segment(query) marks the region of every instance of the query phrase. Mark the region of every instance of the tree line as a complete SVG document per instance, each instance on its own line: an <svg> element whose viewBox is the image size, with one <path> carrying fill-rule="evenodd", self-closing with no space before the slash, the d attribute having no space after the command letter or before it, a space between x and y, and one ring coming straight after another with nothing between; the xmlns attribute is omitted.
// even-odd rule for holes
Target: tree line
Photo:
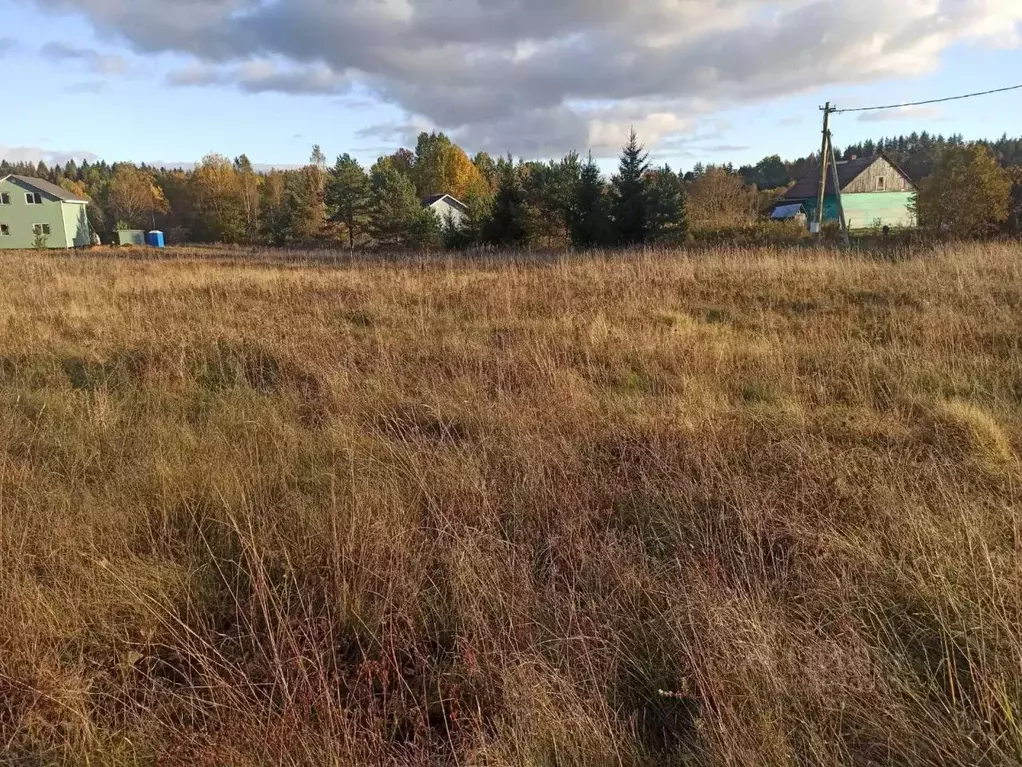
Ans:
<svg viewBox="0 0 1022 767"><path fill-rule="evenodd" d="M359 247L458 248L481 246L543 247L675 244L684 241L692 227L739 226L755 221L760 211L758 193L730 169L712 166L682 175L666 165L654 167L634 132L623 149L617 173L606 178L593 158L570 153L559 160L540 162L477 153L473 158L441 132L421 133L414 150L402 149L378 159L368 170L349 154L343 154L330 166L319 146L314 147L308 163L301 168L258 172L245 154L233 159L211 153L190 169L158 168L142 164L70 161L63 166L0 162L0 174L14 173L46 179L90 201L88 213L92 228L108 242L118 228L163 229L171 242L306 245L317 242ZM450 194L468 207L461 225L441 220L421 203L428 196Z"/></svg>
<svg viewBox="0 0 1022 767"><path fill-rule="evenodd" d="M171 242L259 244L282 246L321 244L393 248L544 247L678 244L690 237L747 230L765 215L787 185L819 166L815 155L788 163L773 155L750 167L696 165L686 173L652 164L634 131L623 148L616 173L607 179L593 159L573 152L554 162L527 161L479 153L472 157L442 133L421 133L413 150L403 148L376 161L368 170L349 154L340 155L331 166L318 145L303 168L257 172L245 154L233 159L212 153L190 170L117 163L68 161L64 166L0 163L0 172L41 177L91 201L87 211L93 229L109 242L117 228L162 228ZM844 159L884 151L915 180L923 179L917 207L923 223L975 233L1003 225L1022 230L1022 138L967 143L960 137L923 134L864 142L842 149ZM426 197L448 193L468 206L463 222L443 221L421 203ZM950 207L953 200L960 210L974 210L973 223L966 227ZM961 187L985 190L966 205ZM985 183L962 182L978 174Z"/></svg>
<svg viewBox="0 0 1022 767"><path fill-rule="evenodd" d="M942 156L949 150L978 145L984 147L1001 167L1008 168L1022 166L1022 138L1009 138L1006 134L997 140L966 141L961 134L934 135L924 131L893 137L883 137L850 144L838 152L840 159L848 160L857 157L868 157L883 152L915 181L919 182L931 176L935 171ZM737 171L745 183L763 190L785 188L819 167L817 153L789 161L775 154L764 158L754 165L741 166Z"/></svg>

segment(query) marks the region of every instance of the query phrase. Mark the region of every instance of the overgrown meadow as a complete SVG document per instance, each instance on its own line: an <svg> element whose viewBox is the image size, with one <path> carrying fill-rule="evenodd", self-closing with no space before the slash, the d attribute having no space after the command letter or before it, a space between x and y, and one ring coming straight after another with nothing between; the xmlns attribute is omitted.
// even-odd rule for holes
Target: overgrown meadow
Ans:
<svg viewBox="0 0 1022 767"><path fill-rule="evenodd" d="M939 246L896 261L828 250L732 249L539 258L347 260L333 264L180 252L159 260L10 253L0 258L0 761L17 764L192 765L1002 765L1022 763L1022 340L1022 251L1017 244Z"/></svg>

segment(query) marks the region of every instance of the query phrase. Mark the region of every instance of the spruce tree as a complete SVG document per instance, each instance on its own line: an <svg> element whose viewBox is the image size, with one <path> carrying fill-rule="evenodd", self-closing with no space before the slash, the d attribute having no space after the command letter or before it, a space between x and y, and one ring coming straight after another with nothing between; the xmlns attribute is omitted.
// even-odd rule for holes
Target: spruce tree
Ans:
<svg viewBox="0 0 1022 767"><path fill-rule="evenodd" d="M636 133L632 130L627 144L623 147L617 176L613 180L614 193L613 200L613 213L619 242L626 245L636 245L646 242L648 220L646 192L643 176L648 168L648 155L638 140Z"/></svg>
<svg viewBox="0 0 1022 767"><path fill-rule="evenodd" d="M606 203L605 186L598 166L590 153L587 161L582 167L572 195L568 218L572 244L576 247L583 248L599 247L609 244L610 224Z"/></svg>
<svg viewBox="0 0 1022 767"><path fill-rule="evenodd" d="M495 195L486 238L491 244L508 247L525 247L528 243L528 230L526 222L526 215L524 193L519 171L514 162L512 156L508 156L498 167L498 187Z"/></svg>
<svg viewBox="0 0 1022 767"><path fill-rule="evenodd" d="M645 176L648 204L648 222L647 241L662 244L679 244L685 241L688 229L687 219L685 185L681 174L675 174L668 165L649 171Z"/></svg>

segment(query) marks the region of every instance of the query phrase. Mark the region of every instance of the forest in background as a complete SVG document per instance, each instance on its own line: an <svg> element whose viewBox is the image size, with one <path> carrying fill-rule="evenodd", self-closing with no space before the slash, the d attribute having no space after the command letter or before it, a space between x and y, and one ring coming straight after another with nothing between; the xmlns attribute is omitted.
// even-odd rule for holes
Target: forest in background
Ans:
<svg viewBox="0 0 1022 767"><path fill-rule="evenodd" d="M65 166L0 162L0 175L11 173L47 179L89 200L90 225L108 243L118 228L157 228L165 231L170 242L244 244L410 248L457 248L489 245L505 247L592 247L635 244L676 245L694 236L728 235L755 227L790 184L819 166L816 154L787 162L775 154L749 166L696 164L688 171L653 165L634 134L623 149L618 172L607 179L593 160L574 153L546 162L467 153L442 133L421 133L414 150L402 148L366 169L349 154L340 155L332 167L317 144L304 168L258 172L244 153L234 159L211 153L191 169L159 168L142 164L69 161ZM968 231L1019 230L1022 215L1022 137L968 142L960 135L944 136L925 132L851 144L839 152L844 159L884 152L917 183L932 178L942 160L978 147L1006 174L994 184L994 192L971 202L976 209L997 208L996 227L984 220ZM440 220L420 204L424 197L449 193L469 206L462 226ZM966 157L946 173L948 185L960 186L964 174L976 173Z"/></svg>

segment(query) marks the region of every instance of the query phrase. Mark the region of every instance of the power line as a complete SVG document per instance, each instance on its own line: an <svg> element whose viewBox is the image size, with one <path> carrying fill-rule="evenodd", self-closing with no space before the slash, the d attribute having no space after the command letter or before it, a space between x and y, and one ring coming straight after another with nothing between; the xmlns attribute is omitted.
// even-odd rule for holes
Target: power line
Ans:
<svg viewBox="0 0 1022 767"><path fill-rule="evenodd" d="M1022 89L1022 84L1012 86L950 97L907 103L857 108L839 109L830 110L833 113L844 113L874 111L894 109L940 103L1000 93Z"/></svg>

